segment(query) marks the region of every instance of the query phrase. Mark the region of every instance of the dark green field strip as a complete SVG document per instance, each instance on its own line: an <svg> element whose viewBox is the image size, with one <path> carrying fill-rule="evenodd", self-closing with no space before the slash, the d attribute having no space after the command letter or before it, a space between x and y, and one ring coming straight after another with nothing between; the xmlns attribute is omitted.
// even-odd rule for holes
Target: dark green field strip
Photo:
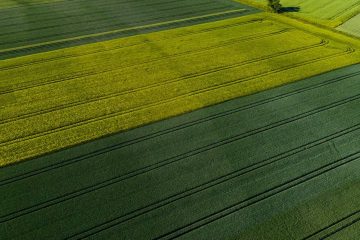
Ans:
<svg viewBox="0 0 360 240"><path fill-rule="evenodd" d="M327 235L326 235L321 239L325 239L332 240L338 239L357 240L359 237L359 230L358 230L360 227L360 219L358 219L354 221Z"/></svg>
<svg viewBox="0 0 360 240"><path fill-rule="evenodd" d="M360 232L357 224L360 204L360 85L360 65L355 65L316 77L275 89L224 103L72 148L19 164L0 169L0 233L3 239L54 239L91 237L97 239L170 239L180 237L187 239L237 239L287 239L295 239L355 234Z"/></svg>
<svg viewBox="0 0 360 240"><path fill-rule="evenodd" d="M249 14L258 11L250 7L227 0L176 0L154 0L148 1L142 0L132 1L128 0L120 1L111 0L103 1L69 1L33 6L26 8L0 11L0 26L1 30L0 37L0 55L2 59L38 52L73 46L137 34L212 21ZM165 23L160 25L150 26L158 23Z"/></svg>
<svg viewBox="0 0 360 240"><path fill-rule="evenodd" d="M29 61L24 62L26 63L20 64L14 64L8 65L4 67L0 67L0 71L5 70L15 69L27 66L45 63L46 62L51 62L63 59L69 59L73 58L86 56L95 54L100 53L112 52L113 51L130 47L133 47L137 45L144 45L144 41L140 41L138 42L113 46L108 48L103 49L105 48L84 51L80 52L71 52L67 54L59 56L49 57L45 59L40 59ZM183 37L186 37L194 35L203 34L214 31L221 30L230 29L235 28L234 30L235 32L237 27L250 24L256 24L260 23L265 25L267 23L263 23L263 19L254 19L256 20L251 20L238 23L223 25L225 26L219 26L209 27L205 29L189 31L177 34L174 36L163 37L160 41L175 39ZM261 38L261 35L249 35L248 38ZM256 33L255 31L252 33Z"/></svg>
<svg viewBox="0 0 360 240"><path fill-rule="evenodd" d="M330 238L337 234L339 234L343 231L350 228L355 227L360 221L360 206L359 209L356 211L348 215L318 231L304 238L303 239L303 240L318 239L323 239ZM348 237L342 239L349 239Z"/></svg>

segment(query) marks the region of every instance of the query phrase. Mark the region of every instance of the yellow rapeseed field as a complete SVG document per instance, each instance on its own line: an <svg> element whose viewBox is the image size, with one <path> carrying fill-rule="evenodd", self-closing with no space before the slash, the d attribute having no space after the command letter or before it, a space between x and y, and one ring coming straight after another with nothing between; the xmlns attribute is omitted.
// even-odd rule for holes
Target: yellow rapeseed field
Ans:
<svg viewBox="0 0 360 240"><path fill-rule="evenodd" d="M6 60L0 62L0 98L2 115L0 117L0 165L9 164L98 138L106 135L125 130L235 98L251 94L338 68L359 62L358 42L328 31L277 16L262 13L254 15L119 39Z"/></svg>

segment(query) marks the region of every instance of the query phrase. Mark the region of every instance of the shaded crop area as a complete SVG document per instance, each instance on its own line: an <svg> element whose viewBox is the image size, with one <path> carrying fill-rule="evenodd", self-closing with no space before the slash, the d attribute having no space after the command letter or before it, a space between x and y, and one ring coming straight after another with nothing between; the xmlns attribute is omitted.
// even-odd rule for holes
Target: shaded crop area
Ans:
<svg viewBox="0 0 360 240"><path fill-rule="evenodd" d="M9 164L117 132L125 130L238 97L247 95L347 65L359 62L359 54L350 46L315 34L286 24L265 14L261 14L178 29L127 38L3 61L0 66L0 89L2 106L0 120L0 143L1 165Z"/></svg>
<svg viewBox="0 0 360 240"><path fill-rule="evenodd" d="M196 239L355 239L360 233L360 137L360 65L354 65L305 80L189 113L184 115L115 135L19 164L1 169L0 182L0 231L3 239L79 239L83 238L100 239Z"/></svg>
<svg viewBox="0 0 360 240"><path fill-rule="evenodd" d="M23 4L19 3L19 7L0 10L0 54L1 58L10 57L39 52L110 39L142 33L189 25L248 14L257 11L250 7L228 0L120 0L107 0L103 1L91 0L67 0L45 4Z"/></svg>

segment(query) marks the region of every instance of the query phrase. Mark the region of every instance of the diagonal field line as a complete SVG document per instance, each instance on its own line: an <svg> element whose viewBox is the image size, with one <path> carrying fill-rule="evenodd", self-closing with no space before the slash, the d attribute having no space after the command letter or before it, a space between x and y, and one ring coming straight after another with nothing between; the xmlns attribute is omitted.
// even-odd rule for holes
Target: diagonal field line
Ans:
<svg viewBox="0 0 360 240"><path fill-rule="evenodd" d="M187 190L151 204L143 208L133 211L106 223L106 225L115 223L119 224L130 219L171 203L191 195L205 190L225 182L243 175L270 165L302 152L319 146L329 141L337 139L360 129L360 123L352 126L311 142L307 143L295 148L268 158L234 171L225 175L216 178L200 185ZM133 177L150 172L150 171L158 169L166 165L161 165L141 172L137 172L131 175L127 174L118 176L91 186L86 187L46 201L8 214L0 217L0 223L12 220L27 214L67 201L112 185ZM254 134L250 134L243 136L240 138L231 139L231 141L226 141L225 145L236 141L260 133L256 131ZM192 157L196 154L202 153L205 151L198 152L190 156L188 153L183 154L182 158L176 160L176 162ZM225 144L219 145L217 141L216 143L211 144L215 147L205 149L206 152L215 148L223 146ZM176 163L174 161L166 164ZM273 127L274 128L282 125L278 125ZM264 130L265 131L270 130L273 128Z"/></svg>
<svg viewBox="0 0 360 240"><path fill-rule="evenodd" d="M66 59L81 57L100 53L107 52L116 51L120 49L142 45L148 43L148 40L145 40L135 43L127 45L116 45L105 49L95 50L85 53L68 53L64 56L60 56L43 59L29 61L25 63L17 64L12 65L3 67L0 66L0 70L9 70L28 66L32 65L45 63L59 60ZM176 34L176 36L170 36L163 37L159 40L151 40L151 42L155 42L157 43L163 41L171 40L183 37L200 34L231 28L250 24L261 23L265 22L265 20L261 18L251 20L239 22L222 26L212 27L195 31L187 32L180 34Z"/></svg>
<svg viewBox="0 0 360 240"><path fill-rule="evenodd" d="M0 186L8 184L41 174L42 173L46 172L79 162L84 161L96 156L112 151L139 143L145 141L181 130L219 118L225 117L243 111L256 107L274 102L275 101L279 101L289 97L319 88L328 85L333 84L346 79L360 75L360 71L352 73L342 76L333 78L321 83L312 85L289 92L265 99L239 107L202 118L182 124L163 130L156 132L143 136L124 142L119 143L114 145L91 152L83 156L76 157L54 164L47 166L25 173L17 175L13 177L7 178L0 181Z"/></svg>
<svg viewBox="0 0 360 240"><path fill-rule="evenodd" d="M70 8L71 11L67 11L65 15L60 17L55 15L55 19L52 13L47 11L43 12L42 14L37 12L36 15L37 17L45 15L46 17L47 15L51 18L44 18L31 21L27 21L28 25L30 23L35 23L43 21L63 19L63 18L72 17L87 16L102 13L104 14L109 13L109 9L91 11L91 14L87 13L83 13L79 15L76 15L78 12L80 10L75 8L75 11L73 13L74 8ZM132 5L132 7L151 7L159 5L169 4L176 2L180 2L177 0L173 0L165 2L161 0L159 1L161 2L151 1L150 5L149 3L148 3L136 5ZM15 19L23 18L23 16L20 16L16 15L14 16L10 16L6 18L0 18L0 27L12 27L18 25L18 23L11 23L7 25L1 25L2 22L11 22ZM104 2L99 2L102 8L103 7L110 7L110 12L115 11L114 8L125 3L128 3L128 1L122 2L117 1L111 2L107 1L106 5Z"/></svg>
<svg viewBox="0 0 360 240"><path fill-rule="evenodd" d="M360 220L360 209L358 209L350 214L325 227L302 239L303 240L325 239L331 236L356 223ZM325 233L329 231L331 231L329 233Z"/></svg>
<svg viewBox="0 0 360 240"><path fill-rule="evenodd" d="M309 64L336 57L349 54L354 51L351 49L346 50L346 51L334 54L332 54L319 58L309 60L297 63L290 66L282 67L274 70L250 77L246 78L242 78L228 82L223 83L215 84L210 87L196 90L176 96L176 97L165 99L160 101L147 104L127 110L123 111L110 113L99 117L88 119L74 123L70 123L66 125L30 135L22 136L18 138L5 141L0 143L0 147L2 147L30 140L48 135L54 133L63 131L91 123L123 115L128 114L146 109L152 107L156 107L164 104L173 102L184 98L202 94L215 90L235 85L244 82L255 80L260 77L262 77L292 69L299 66L303 66Z"/></svg>
<svg viewBox="0 0 360 240"><path fill-rule="evenodd" d="M278 185L240 201L239 202L227 207L212 214L204 217L186 225L167 233L155 238L164 240L167 239L174 239L197 229L203 227L208 224L230 215L235 213L245 208L250 206L293 188L318 177L325 173L329 172L347 164L356 161L360 159L360 151L349 155L336 161L322 166L316 169ZM89 229L79 233L72 235L66 239L83 239L92 236L115 226L117 225L111 225L103 228L96 228Z"/></svg>
<svg viewBox="0 0 360 240"><path fill-rule="evenodd" d="M29 113L19 114L15 117L11 117L0 121L0 125L4 124L9 122L27 118L34 116L60 110L71 107L83 105L93 102L95 102L112 98L141 91L147 90L183 81L186 81L193 78L202 77L207 75L216 73L243 66L249 64L262 61L289 54L306 50L312 49L317 47L326 46L327 42L322 41L319 43L315 44L292 49L265 56L258 57L253 59L237 63L214 68L205 71L187 75L181 77L170 79L165 79L165 81L155 83L143 86L138 87L134 89L117 92L101 96L94 97L90 99L82 100L64 104L53 107L43 109Z"/></svg>
<svg viewBox="0 0 360 240"><path fill-rule="evenodd" d="M165 25L183 23L183 22L192 21L198 20L211 17L215 17L229 14L247 12L245 11L249 11L245 9L239 9L235 10L231 10L217 13L204 15L195 17L181 19L177 20L169 21L158 23L145 25L122 29L105 32L93 34L90 34L72 38L59 40L51 41L45 43L33 44L25 46L0 50L0 55L10 51L17 51L24 50L29 48L38 47L43 47L52 44L60 43L69 42L76 40L84 40L82 39L97 37L106 35L110 34L114 34L124 32L136 30L140 30L155 27L159 27Z"/></svg>
<svg viewBox="0 0 360 240"><path fill-rule="evenodd" d="M66 24L66 26L76 25L77 24L99 22L106 20L114 19L125 16L131 16L137 19L135 15L139 15L151 13L155 11L151 9L152 10L137 13L133 13L113 15L109 16L106 14L101 18L96 19L96 18L90 20L84 21L79 21L73 22ZM185 9L189 8L191 9L197 6L208 5L206 6L213 5L216 7L197 11L198 12L202 11L207 12L210 10L224 10L225 6L216 6L217 3L212 1L213 2L209 2L194 4L187 4L189 5L182 4L177 8L171 7L163 8L158 8L157 11L162 11L164 15L164 12L173 10L178 9ZM0 37L19 33L30 32L40 30L52 29L58 27L65 25L63 24L59 23L58 25L54 25L34 28L30 28L25 30L18 30L18 29L11 31L5 32L5 30L0 33ZM162 17L157 17L149 19L142 20L138 22L133 23L145 22L153 20L168 18L169 16L160 16ZM193 13L193 11L189 11L191 12L187 12L174 16L188 15L189 13ZM0 42L0 45L5 45L10 42ZM15 43L22 42L24 41L12 41L9 43ZM63 32L59 35L67 34L73 32ZM90 29L100 29L99 27L94 28L94 27Z"/></svg>
<svg viewBox="0 0 360 240"><path fill-rule="evenodd" d="M106 73L112 73L119 75L118 71L121 71L127 68L131 68L135 66L140 66L154 63L179 57L201 54L205 52L210 51L221 48L248 41L256 40L281 34L295 30L286 28L281 30L273 31L266 31L251 35L239 37L238 38L222 41L216 44L200 48L177 53L167 56L163 56L152 58L152 59L136 63L132 63L123 65L116 68L102 69L99 71L92 71L92 69L88 69L80 71L75 72L70 76L62 77L61 75L59 78L51 77L40 78L35 81L30 81L19 84L20 86L5 90L0 91L0 95L13 92L52 84L62 82L69 81L80 78L94 76Z"/></svg>
<svg viewBox="0 0 360 240"><path fill-rule="evenodd" d="M360 222L360 217L357 217L357 218L343 226L342 226L339 228L335 230L328 234L327 234L320 239L324 240L322 239L327 239L332 236L336 234L357 223Z"/></svg>
<svg viewBox="0 0 360 240"><path fill-rule="evenodd" d="M194 222L158 237L155 239L160 239L164 240L169 239L174 239L207 225L213 222L235 213L245 208L267 199L307 182L317 178L324 174L343 166L352 162L358 161L360 158L360 151L349 155L334 162L325 165L309 172L299 177L297 177L279 185L265 191L260 194L255 195L245 200L239 202L198 220ZM94 234L88 235L90 236Z"/></svg>

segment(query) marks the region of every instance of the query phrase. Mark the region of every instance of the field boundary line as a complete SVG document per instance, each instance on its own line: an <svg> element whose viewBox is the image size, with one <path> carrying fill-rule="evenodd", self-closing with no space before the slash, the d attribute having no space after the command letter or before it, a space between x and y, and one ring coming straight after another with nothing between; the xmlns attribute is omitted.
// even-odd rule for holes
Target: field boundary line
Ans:
<svg viewBox="0 0 360 240"><path fill-rule="evenodd" d="M260 161L248 165L216 178L184 191L177 193L144 207L123 215L120 217L116 217L116 221L121 218L123 218L128 215L134 214L140 211L156 205L161 204L161 207L194 194L226 182L230 180L273 164L287 158L321 145L328 141L343 137L348 134L360 130L360 123L356 124L326 136L278 154L274 156L260 160ZM141 172L135 175L127 176L130 174L123 174L90 186L85 187L58 197L50 199L41 203L4 215L0 217L0 223L6 222L33 212L38 211L43 209L78 197L121 182L126 180L149 172L153 170L160 169L162 165L144 172ZM256 133L225 143L224 145L258 134ZM178 160L177 162L186 158L194 156L190 155ZM160 207L151 208L151 211L158 208ZM218 143L212 143L215 145ZM206 150L212 150L212 148Z"/></svg>
<svg viewBox="0 0 360 240"><path fill-rule="evenodd" d="M122 148L126 147L145 141L181 130L190 127L210 121L216 119L228 116L239 112L248 110L252 108L260 106L284 99L292 96L323 87L329 85L334 84L340 81L348 79L352 77L360 75L360 71L338 77L332 78L320 83L312 85L289 92L285 93L248 104L225 111L211 115L207 117L188 122L163 130L120 143L88 153L80 156L74 157L66 161L51 165L32 171L28 172L24 174L14 176L0 181L0 186L25 179L45 172L85 160L89 159L89 158Z"/></svg>
<svg viewBox="0 0 360 240"><path fill-rule="evenodd" d="M6 141L0 142L0 147L2 147L30 140L51 134L58 132L63 131L98 121L103 120L122 115L128 114L146 109L146 108L159 106L168 103L173 102L177 100L192 96L201 94L226 87L253 80L257 79L257 78L266 76L288 70L297 67L321 61L343 55L347 55L353 51L349 48L347 51L339 53L333 54L328 55L323 57L301 62L288 66L271 71L266 72L261 74L252 76L247 78L243 78L229 82L215 84L210 87L202 89L199 89L182 94L175 97L166 99L137 107L123 111L115 112L104 115L98 117L80 121L76 123L66 125L53 129L42 132L29 135Z"/></svg>
<svg viewBox="0 0 360 240"><path fill-rule="evenodd" d="M29 3L26 5L31 7L35 5L44 5L49 4L58 3L62 1L76 1L74 0L58 0L50 2L38 3ZM23 8L26 6L14 6L12 7L2 7L0 8L0 12L4 10L6 11L7 10L15 9L19 8Z"/></svg>
<svg viewBox="0 0 360 240"><path fill-rule="evenodd" d="M360 2L357 2L355 3L342 11L337 13L329 19L332 20L336 20L336 18L338 18L346 14L350 9L359 7L360 6ZM354 17L356 15L355 13Z"/></svg>
<svg viewBox="0 0 360 240"><path fill-rule="evenodd" d="M141 45L148 43L147 39L140 42L123 46L114 46L110 48L106 49L101 49L86 53L72 54L65 56L61 56L33 61L30 61L26 63L16 64L4 67L0 66L0 70L9 70L39 64L60 60L80 57L106 52L116 51L120 49L124 49L130 47ZM211 32L239 26L250 24L261 23L266 22L262 19L256 19L232 24L228 24L223 26L209 28L187 33L180 34L173 37L169 37L163 38L159 40L150 40L156 43L163 41L172 40L183 37ZM113 39L108 41L114 41Z"/></svg>
<svg viewBox="0 0 360 240"><path fill-rule="evenodd" d="M337 229L330 233L322 237L322 239L326 239L344 230L349 227L350 227L355 224L359 222L360 221L360 217L358 217L358 218L347 224L338 229Z"/></svg>
<svg viewBox="0 0 360 240"><path fill-rule="evenodd" d="M324 46L328 43L326 41L322 41L319 43L310 45L302 47L292 49L265 56L260 57L245 61L223 66L210 69L206 71L195 73L180 77L176 78L167 79L159 83L159 82L139 87L132 89L109 94L96 97L89 99L65 104L46 109L42 109L39 111L31 112L27 114L20 114L15 117L4 119L6 120L0 120L0 125L7 123L11 121L15 121L51 112L56 111L67 108L87 104L93 102L104 100L117 97L128 94L159 87L160 86L164 86L175 83L188 80L194 78L200 77L219 72L232 69L254 63L266 60L273 59L271 58L282 56L293 53L311 49L322 46Z"/></svg>
<svg viewBox="0 0 360 240"><path fill-rule="evenodd" d="M5 45L17 43L22 43L32 41L37 41L43 39L45 39L49 37L60 36L65 35L62 33L58 33L56 34L46 35L44 36L32 38L25 39L21 40L4 42L0 43L0 46ZM167 19L171 17L172 16L164 16L160 17L155 17L151 19L143 20L133 23L142 23L150 21L165 19L165 21L159 23L165 23ZM70 32L66 32L67 35L82 32L97 29L101 29L101 30L105 27L103 26L99 27L83 28L80 32L80 30ZM197 11L198 13L203 12L207 12L211 10L223 10L226 8L222 8L219 7L206 10ZM189 10L188 12L177 15L178 17L185 16L194 12L193 10L191 11ZM112 24L105 26L108 27L119 27L119 25L118 24L110 23ZM79 37L85 36L88 34L84 34ZM116 19L116 17L112 17L114 18L108 18L111 19ZM14 33L10 33L9 35L13 34ZM42 29L37 29L40 30L44 30ZM75 42L74 40L73 43Z"/></svg>
<svg viewBox="0 0 360 240"><path fill-rule="evenodd" d="M11 20L22 18L23 16L19 15L21 16L11 16L4 18L0 18L0 27L10 27L18 25L18 24L1 25L1 22L4 22ZM127 2L121 2L115 1L113 2L108 4L104 4L104 2L101 2L100 6L112 7L121 5ZM146 4L141 4L133 6L134 7L143 7L154 6L164 4L164 3L164 2L154 2L156 3ZM72 15L64 16L56 18L42 19L42 21L60 19L68 17L77 17L84 16L87 14L82 14L80 15ZM52 16L52 14L47 11L45 11L45 12L33 14L31 15L41 16L46 15ZM93 11L90 13L107 13L109 12L105 10L102 10L98 11ZM78 13L72 10L75 8L71 8L71 12L67 10L67 14L68 14ZM176 0L170 0L172 1L165 2L166 3L168 3L179 2ZM26 23L35 23L40 21L36 20L34 21L29 21ZM0 11L1 13L1 8ZM87 15L88 16L91 14Z"/></svg>
<svg viewBox="0 0 360 240"><path fill-rule="evenodd" d="M22 87L14 88L0 91L0 95L3 94L10 93L23 90L41 86L50 85L56 83L68 81L84 77L94 76L106 73L112 73L116 74L116 72L136 66L140 66L154 63L174 58L195 55L233 45L248 41L257 40L282 34L290 31L294 31L294 29L283 29L276 31L271 31L239 38L227 40L214 45L205 47L192 51L187 51L167 56L163 56L154 58L146 61L133 64L129 64L121 66L117 68L106 69L96 72L89 72L90 69L79 71L72 74L75 76L69 76L61 78L56 79L51 81L46 81L49 79L54 79L54 77L48 77L40 79L33 81L25 82ZM38 84L30 84L36 82Z"/></svg>
<svg viewBox="0 0 360 240"><path fill-rule="evenodd" d="M55 43L62 43L66 41L81 40L85 38L95 37L102 36L109 34L119 33L131 30L139 30L147 28L156 27L169 24L178 23L200 19L211 17L224 15L234 13L238 13L245 12L248 10L242 9L238 9L236 10L232 10L210 14L203 15L195 17L179 19L177 20L168 21L140 26L133 27L129 28L121 29L110 31L99 33L85 35L77 37L70 38L46 42L24 46L0 50L0 54L5 52L12 51L17 50L15 51L27 49L31 47L47 46L47 45Z"/></svg>
<svg viewBox="0 0 360 240"><path fill-rule="evenodd" d="M306 182L314 179L326 173L336 169L349 163L356 161L360 159L360 151L353 153L348 155L333 162L329 163L296 177L279 184L259 193L252 195L252 196L238 202L199 219L188 224L178 228L171 231L155 238L156 239L173 239L186 234L199 228L230 215L233 214L254 204L262 201L300 185ZM93 229L89 229L77 234L73 235L66 239L82 239L96 234L105 230L110 229L108 228L103 229L95 230L95 232L89 232Z"/></svg>
<svg viewBox="0 0 360 240"><path fill-rule="evenodd" d="M95 22L98 23L109 20L113 19L117 19L121 16L133 16L136 20L136 16L148 13L156 12L156 10L152 10L150 11L146 11L136 14L123 14L119 13L119 15L115 15L103 17L98 19L94 19L85 21L72 22L65 25L65 26L71 26L84 23L91 23ZM46 26L35 28L23 30L9 31L4 33L0 33L0 37L21 33L30 33L35 31L44 30L54 29L61 26L64 26L64 24L58 23L60 24L50 26ZM197 6L206 5L215 5L216 7L217 2L209 2L205 3L200 3L191 5L191 4L185 6L180 4L180 7L176 8L172 8L158 9L160 12L165 13L177 9L185 9L192 8ZM193 13L194 11L186 12L179 15L173 15L156 17L146 20L142 20L138 22L151 21L157 19L162 19L174 16L183 16L184 14ZM198 12L205 12L213 10L217 10L221 9L222 10L226 9L226 7L219 7L221 6L197 11ZM8 42L0 42L0 46L8 44ZM20 41L11 41L11 43L20 43L24 40ZM95 29L104 28L104 26L100 27L92 28L90 29ZM53 34L50 36L57 36L57 34ZM73 32L64 32L66 34ZM137 21L132 23L138 23ZM36 39L41 39L40 37Z"/></svg>

